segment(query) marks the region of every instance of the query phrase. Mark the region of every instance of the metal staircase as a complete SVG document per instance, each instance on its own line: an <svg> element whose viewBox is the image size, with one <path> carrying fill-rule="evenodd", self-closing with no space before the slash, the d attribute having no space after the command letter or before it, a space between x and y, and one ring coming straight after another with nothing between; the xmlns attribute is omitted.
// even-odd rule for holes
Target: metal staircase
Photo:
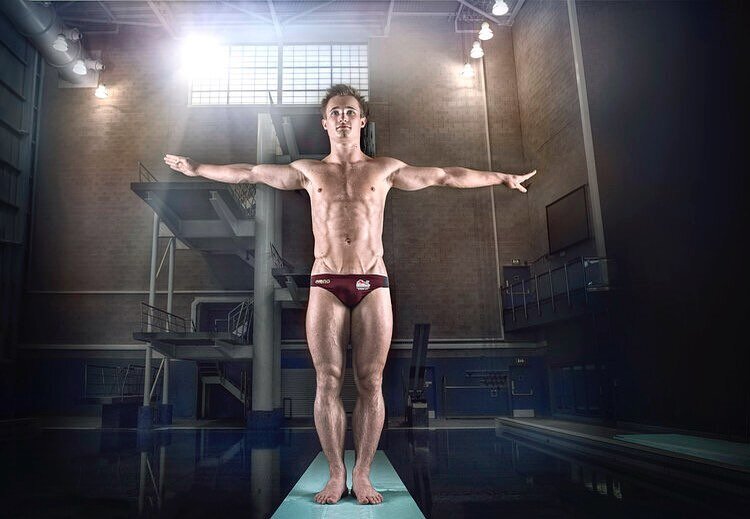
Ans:
<svg viewBox="0 0 750 519"><path fill-rule="evenodd" d="M208 413L208 388L213 385L218 385L222 387L239 401L243 406L243 412L249 408L250 402L250 396L248 374L243 368L240 372L240 381L231 380L227 375L223 365L217 361L199 361L197 364L201 388L201 404L200 417L205 418Z"/></svg>

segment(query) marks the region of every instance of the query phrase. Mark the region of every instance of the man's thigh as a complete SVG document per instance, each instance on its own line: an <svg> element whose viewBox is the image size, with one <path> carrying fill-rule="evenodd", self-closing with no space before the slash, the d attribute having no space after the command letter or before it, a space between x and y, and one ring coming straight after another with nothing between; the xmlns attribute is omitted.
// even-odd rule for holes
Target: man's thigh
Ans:
<svg viewBox="0 0 750 519"><path fill-rule="evenodd" d="M330 292L320 287L311 287L306 314L306 336L315 369L318 376L325 375L343 376L346 360L346 349L349 342L351 317L349 309Z"/></svg>
<svg viewBox="0 0 750 519"><path fill-rule="evenodd" d="M393 320L390 292L388 287L382 287L374 290L369 294L352 310L351 325L352 361L356 381L359 389L359 381L381 376L385 365L392 338Z"/></svg>

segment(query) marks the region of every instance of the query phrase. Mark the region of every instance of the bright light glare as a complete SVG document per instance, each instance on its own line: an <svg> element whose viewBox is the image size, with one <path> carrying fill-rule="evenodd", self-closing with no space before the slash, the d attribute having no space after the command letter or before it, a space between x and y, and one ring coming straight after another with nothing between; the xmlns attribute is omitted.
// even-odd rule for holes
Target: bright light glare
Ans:
<svg viewBox="0 0 750 519"><path fill-rule="evenodd" d="M488 40L492 38L493 36L493 32L490 28L488 22L483 22L481 26L481 30L479 32L478 36L480 40Z"/></svg>
<svg viewBox="0 0 750 519"><path fill-rule="evenodd" d="M73 67L73 72L79 75L86 75L87 73L87 69L83 60L79 59L77 59Z"/></svg>
<svg viewBox="0 0 750 519"><path fill-rule="evenodd" d="M60 51L60 52L64 52L68 50L68 45L65 37L63 34L59 34L55 40L52 45L54 49Z"/></svg>
<svg viewBox="0 0 750 519"><path fill-rule="evenodd" d="M105 85L104 84L100 84L96 89L94 95L98 98L99 98L103 99L108 97L109 93Z"/></svg>
<svg viewBox="0 0 750 519"><path fill-rule="evenodd" d="M470 52L470 57L477 59L482 57L484 54L484 52L479 41L475 41L473 44L473 47Z"/></svg>
<svg viewBox="0 0 750 519"><path fill-rule="evenodd" d="M213 72L226 68L227 62L227 48L224 46L220 46L216 39L206 36L199 36L195 35L187 37L182 43L181 54L181 72L191 78L209 75Z"/></svg>
<svg viewBox="0 0 750 519"><path fill-rule="evenodd" d="M466 62L461 72L461 76L465 78L470 78L474 77L474 72L473 68L470 63Z"/></svg>
<svg viewBox="0 0 750 519"><path fill-rule="evenodd" d="M501 16L507 14L509 10L509 8L505 1L501 0L497 0L493 6L492 10L492 14L496 16Z"/></svg>

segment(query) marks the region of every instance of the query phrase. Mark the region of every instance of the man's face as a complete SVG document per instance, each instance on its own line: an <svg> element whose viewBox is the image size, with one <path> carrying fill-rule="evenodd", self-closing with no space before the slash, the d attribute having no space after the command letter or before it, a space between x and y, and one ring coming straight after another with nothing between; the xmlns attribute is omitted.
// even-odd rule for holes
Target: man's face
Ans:
<svg viewBox="0 0 750 519"><path fill-rule="evenodd" d="M360 138L360 132L367 122L365 117L361 117L360 106L356 99L352 96L335 96L329 100L326 109L326 116L322 121L323 128L326 130L332 142L336 141L340 142L344 141L348 142L352 141L358 143Z"/></svg>

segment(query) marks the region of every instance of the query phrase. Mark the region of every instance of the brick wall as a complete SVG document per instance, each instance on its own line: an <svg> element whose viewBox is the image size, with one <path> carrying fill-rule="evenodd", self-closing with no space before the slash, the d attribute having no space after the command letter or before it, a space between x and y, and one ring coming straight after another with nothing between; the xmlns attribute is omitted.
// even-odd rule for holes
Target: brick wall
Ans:
<svg viewBox="0 0 750 519"><path fill-rule="evenodd" d="M518 93L524 150L529 164L539 170L528 193L530 226L528 234L531 238L531 260L548 253L545 207L556 199L587 182L586 166L572 47L566 2L528 0L514 22L513 35L518 81Z"/></svg>

